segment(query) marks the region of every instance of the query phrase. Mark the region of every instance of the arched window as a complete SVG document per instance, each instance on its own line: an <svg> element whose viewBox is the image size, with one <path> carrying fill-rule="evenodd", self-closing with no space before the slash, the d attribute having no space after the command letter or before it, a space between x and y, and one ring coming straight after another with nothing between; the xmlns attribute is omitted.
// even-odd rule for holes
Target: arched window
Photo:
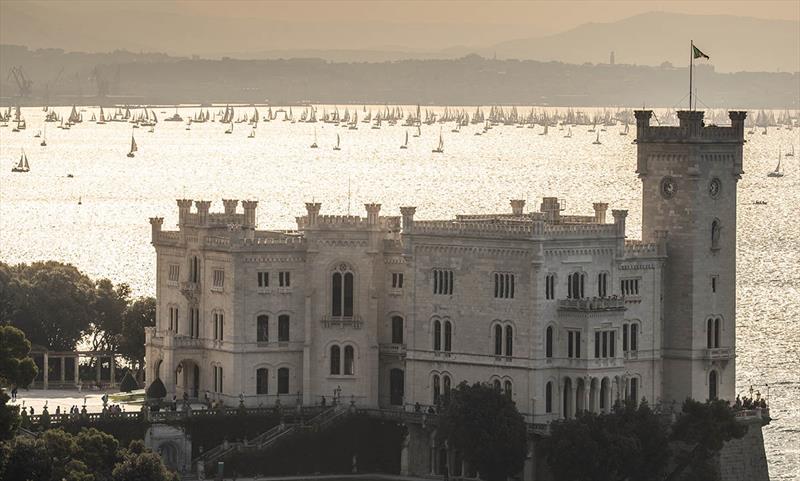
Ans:
<svg viewBox="0 0 800 481"><path fill-rule="evenodd" d="M349 345L344 347L344 375L354 375L354 348Z"/></svg>
<svg viewBox="0 0 800 481"><path fill-rule="evenodd" d="M637 322L630 325L630 351L638 351L638 335L639 331Z"/></svg>
<svg viewBox="0 0 800 481"><path fill-rule="evenodd" d="M278 322L278 341L283 342L288 342L290 339L290 319L289 315L279 315Z"/></svg>
<svg viewBox="0 0 800 481"><path fill-rule="evenodd" d="M718 318L714 320L714 345L715 349L720 347L721 325L721 320L722 319Z"/></svg>
<svg viewBox="0 0 800 481"><path fill-rule="evenodd" d="M440 401L441 392L440 379L439 375L434 375L432 379L433 385L433 404L438 405Z"/></svg>
<svg viewBox="0 0 800 481"><path fill-rule="evenodd" d="M257 318L257 342L268 342L269 340L268 330L269 318L267 315L259 315Z"/></svg>
<svg viewBox="0 0 800 481"><path fill-rule="evenodd" d="M403 344L403 335L404 333L403 318L399 316L393 316L391 321L392 323L392 344Z"/></svg>
<svg viewBox="0 0 800 481"><path fill-rule="evenodd" d="M638 378L634 377L629 380L629 388L630 392L629 395L630 399L634 404L638 404Z"/></svg>
<svg viewBox="0 0 800 481"><path fill-rule="evenodd" d="M599 406L601 410L606 409L606 402L608 391L608 379L604 379L601 381L600 394L600 399Z"/></svg>
<svg viewBox="0 0 800 481"><path fill-rule="evenodd" d="M494 329L494 335L495 355L499 356L502 355L503 342L502 339L503 330L501 325L497 324Z"/></svg>
<svg viewBox="0 0 800 481"><path fill-rule="evenodd" d="M452 342L452 325L450 321L444 321L444 352L451 352Z"/></svg>
<svg viewBox="0 0 800 481"><path fill-rule="evenodd" d="M341 369L340 365L341 359L341 351L339 345L333 345L330 349L330 375L341 375Z"/></svg>
<svg viewBox="0 0 800 481"><path fill-rule="evenodd" d="M449 401L450 397L451 385L451 380L449 376L444 374L443 379L443 400L446 405Z"/></svg>
<svg viewBox="0 0 800 481"><path fill-rule="evenodd" d="M553 330L552 326L548 326L546 330L545 349L547 358L553 358Z"/></svg>
<svg viewBox="0 0 800 481"><path fill-rule="evenodd" d="M709 399L712 400L717 399L718 393L717 376L717 372L713 369L709 374Z"/></svg>
<svg viewBox="0 0 800 481"><path fill-rule="evenodd" d="M433 328L434 332L433 335L433 348L436 352L441 350L441 323L439 320L435 320L433 324Z"/></svg>
<svg viewBox="0 0 800 481"><path fill-rule="evenodd" d="M508 324L505 328L505 356L513 356L513 327Z"/></svg>
<svg viewBox="0 0 800 481"><path fill-rule="evenodd" d="M553 389L553 384L550 380L546 383L545 396L545 413L552 413Z"/></svg>
<svg viewBox="0 0 800 481"><path fill-rule="evenodd" d="M267 368L259 368L256 372L256 394L268 394L268 386L269 372Z"/></svg>
<svg viewBox="0 0 800 481"><path fill-rule="evenodd" d="M568 275L568 298L579 299L585 298L584 297L585 277L585 273L578 272Z"/></svg>
<svg viewBox="0 0 800 481"><path fill-rule="evenodd" d="M193 283L200 283L200 261L197 256L193 256L190 258L189 269L189 281Z"/></svg>
<svg viewBox="0 0 800 481"><path fill-rule="evenodd" d="M499 392L501 391L501 382L499 379L495 379L493 382L493 386L496 391Z"/></svg>
<svg viewBox="0 0 800 481"><path fill-rule="evenodd" d="M720 244L721 224L719 219L713 219L711 226L711 249L720 249Z"/></svg>
<svg viewBox="0 0 800 481"><path fill-rule="evenodd" d="M714 346L713 323L713 319L708 318L707 323L707 348L712 349Z"/></svg>
<svg viewBox="0 0 800 481"><path fill-rule="evenodd" d="M509 379L504 382L504 392L506 396L511 397L512 397L512 383Z"/></svg>
<svg viewBox="0 0 800 481"><path fill-rule="evenodd" d="M331 302L331 314L335 317L353 317L354 307L354 276L349 267L345 264L340 264L336 269L332 275Z"/></svg>
<svg viewBox="0 0 800 481"><path fill-rule="evenodd" d="M290 392L289 385L289 369L284 367L278 369L278 394L287 394Z"/></svg>

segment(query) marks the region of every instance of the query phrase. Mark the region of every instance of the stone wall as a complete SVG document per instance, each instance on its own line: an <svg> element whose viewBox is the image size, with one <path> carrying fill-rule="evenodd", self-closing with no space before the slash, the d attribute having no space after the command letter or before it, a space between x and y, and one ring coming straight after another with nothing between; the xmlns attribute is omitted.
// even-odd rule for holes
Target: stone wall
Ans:
<svg viewBox="0 0 800 481"><path fill-rule="evenodd" d="M721 477L721 481L770 481L760 417L740 422L747 422L748 430L743 438L726 443L719 455L719 465Z"/></svg>

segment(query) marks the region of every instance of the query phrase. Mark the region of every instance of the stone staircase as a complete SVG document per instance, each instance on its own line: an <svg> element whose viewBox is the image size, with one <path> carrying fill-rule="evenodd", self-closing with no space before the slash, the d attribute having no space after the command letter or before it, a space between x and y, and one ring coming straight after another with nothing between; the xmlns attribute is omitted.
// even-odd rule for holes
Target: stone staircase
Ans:
<svg viewBox="0 0 800 481"><path fill-rule="evenodd" d="M266 449L295 434L304 430L317 432L326 429L344 418L350 412L346 407L339 405L325 410L308 420L286 424L282 423L260 434L252 439L241 442L224 442L212 449L202 453L192 461L195 473L199 465L208 466L234 452L252 451Z"/></svg>

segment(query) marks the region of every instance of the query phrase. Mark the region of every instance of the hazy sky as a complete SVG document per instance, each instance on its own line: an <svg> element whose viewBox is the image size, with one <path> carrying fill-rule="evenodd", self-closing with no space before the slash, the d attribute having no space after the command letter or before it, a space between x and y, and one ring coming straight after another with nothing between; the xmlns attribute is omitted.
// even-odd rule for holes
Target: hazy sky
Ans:
<svg viewBox="0 0 800 481"><path fill-rule="evenodd" d="M588 22L609 22L653 10L697 14L720 14L800 21L800 0L760 1L715 0L543 1L229 1L66 1L34 1L0 0L0 42L25 44L34 47L62 47L69 50L107 51L116 48L155 50L184 55L189 53L252 52L283 49L370 49L437 50L455 46L485 46L506 40L557 33Z"/></svg>

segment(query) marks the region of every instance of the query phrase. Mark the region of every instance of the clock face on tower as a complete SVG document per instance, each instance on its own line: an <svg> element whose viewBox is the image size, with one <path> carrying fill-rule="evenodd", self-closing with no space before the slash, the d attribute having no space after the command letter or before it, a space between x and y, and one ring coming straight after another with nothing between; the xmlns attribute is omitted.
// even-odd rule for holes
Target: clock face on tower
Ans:
<svg viewBox="0 0 800 481"><path fill-rule="evenodd" d="M675 193L676 189L676 184L674 179L670 177L664 177L661 182L661 194L664 198L668 199L673 197Z"/></svg>
<svg viewBox="0 0 800 481"><path fill-rule="evenodd" d="M719 195L721 188L721 181L717 178L713 178L709 184L709 193L711 197L716 199Z"/></svg>

